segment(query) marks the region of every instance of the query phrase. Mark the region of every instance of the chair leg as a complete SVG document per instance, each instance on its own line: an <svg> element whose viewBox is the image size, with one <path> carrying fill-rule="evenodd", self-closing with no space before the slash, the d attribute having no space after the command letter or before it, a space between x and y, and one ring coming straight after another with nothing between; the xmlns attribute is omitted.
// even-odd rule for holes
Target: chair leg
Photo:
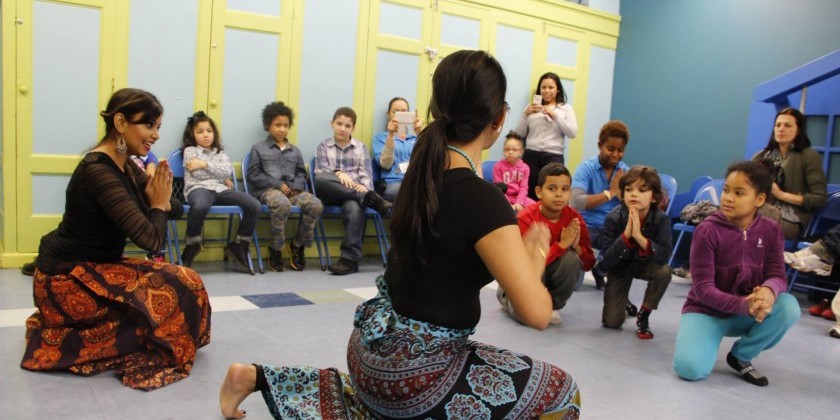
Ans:
<svg viewBox="0 0 840 420"><path fill-rule="evenodd" d="M322 271L326 271L327 267L331 264L331 258L329 250L329 246L326 233L325 227L322 219L319 219L318 224L320 229L323 242L324 250L326 257L326 266L323 260L321 262Z"/></svg>
<svg viewBox="0 0 840 420"><path fill-rule="evenodd" d="M675 255L677 252L679 248L679 246L685 233L685 231L680 231L680 232L672 250L672 253L669 259L668 263L669 267L673 267L673 262Z"/></svg>
<svg viewBox="0 0 840 420"><path fill-rule="evenodd" d="M387 253L385 243L385 236L384 227L382 222L381 215L375 213L374 218L374 224L379 245L381 257L382 259L383 267L387 267Z"/></svg>
<svg viewBox="0 0 840 420"><path fill-rule="evenodd" d="M254 244L257 261L260 274L265 274L263 259L262 260L260 245L256 229L255 228L253 235L253 244Z"/></svg>
<svg viewBox="0 0 840 420"><path fill-rule="evenodd" d="M173 238L175 243L175 247L177 262L178 265L183 265L181 258L181 252L179 240L179 236L177 228L177 222L174 220L170 220L170 224L173 234Z"/></svg>

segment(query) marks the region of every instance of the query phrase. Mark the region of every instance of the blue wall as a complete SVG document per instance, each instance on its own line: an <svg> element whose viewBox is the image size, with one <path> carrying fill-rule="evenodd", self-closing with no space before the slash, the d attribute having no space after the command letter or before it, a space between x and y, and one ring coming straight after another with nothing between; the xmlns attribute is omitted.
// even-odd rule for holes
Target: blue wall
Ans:
<svg viewBox="0 0 840 420"><path fill-rule="evenodd" d="M630 128L631 138L625 160L630 164L644 162L676 177L683 192L698 175L722 177L726 167L731 161L743 158L753 89L761 83L840 48L840 2L831 0L803 0L796 2L781 0L635 0L621 2L621 24L614 80L612 118L624 120ZM768 137L773 123L768 123Z"/></svg>

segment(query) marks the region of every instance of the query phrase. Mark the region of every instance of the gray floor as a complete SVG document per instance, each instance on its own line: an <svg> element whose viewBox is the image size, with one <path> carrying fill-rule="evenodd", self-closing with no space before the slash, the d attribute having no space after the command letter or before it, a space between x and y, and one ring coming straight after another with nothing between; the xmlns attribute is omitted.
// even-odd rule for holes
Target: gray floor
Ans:
<svg viewBox="0 0 840 420"><path fill-rule="evenodd" d="M622 331L605 330L599 326L602 293L595 290L588 279L563 311L564 323L541 332L519 325L500 310L492 290L482 291L483 314L474 339L531 355L564 368L575 377L582 391L584 419L836 419L840 364L840 340L828 337L829 321L806 314L777 347L761 355L753 362L770 380L770 387L760 388L742 381L722 360L733 340L725 340L712 376L696 384L678 379L671 368L675 335L681 307L689 286L673 283L652 319L653 341L638 340L633 333L635 328L630 319ZM185 380L149 393L123 387L111 372L88 378L61 373L33 373L18 368L24 345L24 327L17 325L0 327L0 419L219 419L218 390L228 364L234 361L345 368L345 346L351 330L354 308L363 299L335 290L371 287L381 267L371 258L358 274L345 277L330 276L320 271L313 260L303 273L286 272L252 276L225 272L221 263L198 266L212 297L287 292L324 296L321 304L253 310L221 311L212 314L212 343L199 351L192 375ZM0 312L32 307L31 280L14 269L0 270ZM242 404L250 419L270 419L261 397L255 393ZM638 303L643 292L644 282L637 281L630 295Z"/></svg>

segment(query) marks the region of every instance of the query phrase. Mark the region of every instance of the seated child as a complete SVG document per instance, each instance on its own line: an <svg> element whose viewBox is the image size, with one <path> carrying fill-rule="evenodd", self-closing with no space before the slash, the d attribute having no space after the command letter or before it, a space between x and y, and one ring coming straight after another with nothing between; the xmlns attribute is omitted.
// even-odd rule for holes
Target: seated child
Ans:
<svg viewBox="0 0 840 420"><path fill-rule="evenodd" d="M725 179L720 210L707 217L697 226L692 239L690 254L692 284L683 308L675 346L674 367L679 377L691 381L702 380L710 374L716 362L719 347L724 336L738 337L726 357L726 362L747 381L757 386L767 386L770 381L753 367L751 361L763 351L774 347L800 317L801 310L796 298L786 292L787 284L783 259L784 241L781 224L758 214L758 209L764 204L771 189L770 173L758 162L746 161L730 165Z"/></svg>
<svg viewBox="0 0 840 420"><path fill-rule="evenodd" d="M538 184L535 191L540 200L523 209L517 216L521 234L525 235L533 223L542 223L548 226L551 233L550 246L546 253L546 268L543 277L543 282L552 296L553 312L550 321L551 325L563 323L559 311L564 307L584 272L590 270L595 262L586 225L579 213L568 205L571 185L571 175L564 165L556 162L545 166L539 171ZM518 319L504 291L501 287L497 289L497 297L503 308L514 318Z"/></svg>
<svg viewBox="0 0 840 420"><path fill-rule="evenodd" d="M607 273L602 320L603 326L609 328L619 328L625 320L629 293L634 278L648 281L642 305L637 314L637 338L650 340L654 336L649 327L649 318L651 311L656 309L671 280L670 268L667 263L672 251L670 218L658 207L663 195L660 179L655 169L644 166L634 166L619 180L619 192L622 204L609 212L605 220L603 232L595 246L603 251L603 259L599 264Z"/></svg>
<svg viewBox="0 0 840 420"><path fill-rule="evenodd" d="M505 159L497 162L493 169L493 182L497 184L500 183L506 185L505 193L506 197L516 213L520 211L525 207L535 202L528 197L528 182L530 171L529 166L522 161L523 148L524 148L521 136L512 130L507 135L504 145L504 155Z"/></svg>
<svg viewBox="0 0 840 420"><path fill-rule="evenodd" d="M303 216L297 227L296 237L289 243L289 265L292 270L300 271L305 268L305 259L304 248L313 245L315 226L323 211L323 206L320 200L308 191L306 185L307 172L302 155L299 149L288 141L287 134L293 124L294 112L282 102L271 102L262 109L263 128L269 133L265 140L254 145L250 152L250 160L248 168L243 168L249 184L251 194L269 207L271 211L269 255L269 265L273 271L284 271L285 267L282 257L282 251L285 241L285 229L291 207L297 206L303 211Z"/></svg>
<svg viewBox="0 0 840 420"><path fill-rule="evenodd" d="M226 245L225 254L238 264L241 269L250 271L249 247L261 208L259 201L244 192L236 190L231 179L232 167L229 157L224 153L219 132L214 121L202 111L198 111L188 118L183 137L184 194L190 206L186 228L185 247L181 257L183 266L190 267L201 248L202 231L206 216L213 204L238 206L244 211L234 240Z"/></svg>
<svg viewBox="0 0 840 420"><path fill-rule="evenodd" d="M315 187L317 195L325 204L341 206L345 232L344 239L341 244L341 257L337 262L329 266L329 271L338 276L358 272L358 263L362 258L362 241L366 222L365 207L372 207L384 217L390 217L392 204L373 191L371 159L367 148L357 139L351 137L356 121L356 114L350 107L340 107L334 114L331 125L335 136L320 143L316 151Z"/></svg>

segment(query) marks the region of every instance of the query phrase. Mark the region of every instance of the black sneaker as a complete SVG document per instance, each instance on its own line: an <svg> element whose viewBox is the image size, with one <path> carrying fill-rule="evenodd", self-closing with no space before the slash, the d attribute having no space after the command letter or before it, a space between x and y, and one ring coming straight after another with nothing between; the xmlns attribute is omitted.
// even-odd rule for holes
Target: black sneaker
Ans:
<svg viewBox="0 0 840 420"><path fill-rule="evenodd" d="M751 363L742 361L738 359L730 352L726 356L726 361L728 365L741 374L742 378L748 382L758 386L766 386L770 383L767 378L759 373L752 365Z"/></svg>
<svg viewBox="0 0 840 420"><path fill-rule="evenodd" d="M591 272L595 281L596 289L599 290L603 290L605 286L605 280L603 275L600 270L600 268L597 263L592 269Z"/></svg>
<svg viewBox="0 0 840 420"><path fill-rule="evenodd" d="M303 246L296 247L291 243L289 244L290 252L290 268L296 271L302 271L305 267L306 263L305 258L305 250Z"/></svg>
<svg viewBox="0 0 840 420"><path fill-rule="evenodd" d="M638 315L636 325L637 323L637 327L636 334L639 339L653 339L654 335L649 327L649 318L650 312L648 311L646 312L640 312Z"/></svg>
<svg viewBox="0 0 840 420"><path fill-rule="evenodd" d="M249 241L241 241L239 242L230 242L225 248L225 253L235 261L239 267L246 271L250 271L248 251L249 249Z"/></svg>
<svg viewBox="0 0 840 420"><path fill-rule="evenodd" d="M285 266L282 259L282 252L269 247L269 265L272 270L277 272L281 272L285 270Z"/></svg>
<svg viewBox="0 0 840 420"><path fill-rule="evenodd" d="M637 306L628 301L625 310L627 318L628 317L634 317L638 314L638 310Z"/></svg>
<svg viewBox="0 0 840 420"><path fill-rule="evenodd" d="M195 243L191 244L185 246L184 250L181 256L182 265L186 267L191 267L195 257L200 252L201 248L201 243Z"/></svg>
<svg viewBox="0 0 840 420"><path fill-rule="evenodd" d="M393 207L392 203L386 200L373 191L369 191L364 195L363 203L366 207L370 207L379 212L381 216L386 218L391 216L392 208Z"/></svg>
<svg viewBox="0 0 840 420"><path fill-rule="evenodd" d="M342 257L336 263L329 266L328 269L330 272L336 275L345 275L358 272L358 263L354 261Z"/></svg>
<svg viewBox="0 0 840 420"><path fill-rule="evenodd" d="M36 268L37 266L37 256L32 262L26 263L22 265L21 269L21 273L26 276L33 276Z"/></svg>

